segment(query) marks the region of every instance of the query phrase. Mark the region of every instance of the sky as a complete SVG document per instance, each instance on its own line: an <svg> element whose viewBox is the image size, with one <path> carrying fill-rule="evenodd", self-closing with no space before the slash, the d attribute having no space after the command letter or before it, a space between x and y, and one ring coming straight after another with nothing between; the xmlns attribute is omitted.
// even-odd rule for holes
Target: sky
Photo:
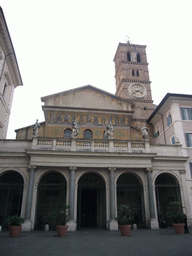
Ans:
<svg viewBox="0 0 192 256"><path fill-rule="evenodd" d="M173 93L192 94L191 70L192 62L192 44L191 27L192 23L191 0L160 0L130 0L99 0L95 1L87 0L35 0L31 1L21 0L1 0L0 4L3 10L15 51L24 86L20 86L15 89L8 131L7 139L15 139L15 130L35 123L37 118L40 122L44 121L41 97L89 84L109 92L115 94L115 72L113 59L119 42L126 43L128 39L133 44L147 45L147 56L152 93L154 104L158 104L168 92Z"/></svg>

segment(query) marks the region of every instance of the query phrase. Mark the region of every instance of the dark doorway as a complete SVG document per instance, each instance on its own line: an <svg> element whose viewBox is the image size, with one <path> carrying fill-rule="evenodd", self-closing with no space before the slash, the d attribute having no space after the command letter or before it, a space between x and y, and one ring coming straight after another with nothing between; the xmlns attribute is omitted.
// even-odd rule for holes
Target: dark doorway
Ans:
<svg viewBox="0 0 192 256"><path fill-rule="evenodd" d="M0 223L3 227L7 226L5 221L6 217L14 215L20 215L21 211L21 207L23 194L23 183L24 185L23 179L21 175L15 171L10 171L3 174L0 178Z"/></svg>
<svg viewBox="0 0 192 256"><path fill-rule="evenodd" d="M174 176L170 174L166 173L162 174L160 174L157 178L155 182L156 200L157 204L157 208L159 225L161 227L168 226L172 226L172 221L171 223L169 219L168 221L166 214L167 208L169 203L174 201L181 202L180 190L178 182Z"/></svg>
<svg viewBox="0 0 192 256"><path fill-rule="evenodd" d="M35 229L39 229L40 230L44 229L46 223L47 224L48 223L51 230L55 229L55 224L51 216L52 211L65 204L66 202L66 181L64 177L64 176L59 173L55 172L52 172L45 174L40 181L38 185L38 195L36 211L36 218Z"/></svg>
<svg viewBox="0 0 192 256"><path fill-rule="evenodd" d="M102 177L96 173L92 172L90 172L83 175L82 176L79 180L78 184L78 188L77 221L77 225L78 229L83 228L105 228L106 226L106 200L105 183Z"/></svg>
<svg viewBox="0 0 192 256"><path fill-rule="evenodd" d="M137 176L130 173L124 173L118 178L117 183L117 205L118 207L123 204L126 204L130 206L132 210L132 212L134 216L134 223L136 223L139 229L140 228L144 228L146 227L145 218L144 201L143 190L143 186L140 182L140 181L137 177Z"/></svg>
<svg viewBox="0 0 192 256"><path fill-rule="evenodd" d="M89 227L97 227L97 190L95 189L82 189L81 194L81 226L82 228Z"/></svg>

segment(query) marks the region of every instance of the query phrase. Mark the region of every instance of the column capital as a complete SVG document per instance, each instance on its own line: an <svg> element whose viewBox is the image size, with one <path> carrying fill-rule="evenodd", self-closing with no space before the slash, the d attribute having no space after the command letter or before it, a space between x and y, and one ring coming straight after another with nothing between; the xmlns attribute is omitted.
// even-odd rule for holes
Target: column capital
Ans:
<svg viewBox="0 0 192 256"><path fill-rule="evenodd" d="M74 171L78 168L74 166L70 166L69 169L72 171Z"/></svg>
<svg viewBox="0 0 192 256"><path fill-rule="evenodd" d="M34 169L32 170L36 169L36 166L35 165L30 165L28 166L28 170Z"/></svg>
<svg viewBox="0 0 192 256"><path fill-rule="evenodd" d="M111 171L115 171L116 169L116 167L109 167L108 169Z"/></svg>
<svg viewBox="0 0 192 256"><path fill-rule="evenodd" d="M180 172L178 173L182 174L186 174L186 170L184 169L178 171Z"/></svg>
<svg viewBox="0 0 192 256"><path fill-rule="evenodd" d="M152 174L153 170L150 166L150 168L146 168L147 173L148 172L151 172Z"/></svg>

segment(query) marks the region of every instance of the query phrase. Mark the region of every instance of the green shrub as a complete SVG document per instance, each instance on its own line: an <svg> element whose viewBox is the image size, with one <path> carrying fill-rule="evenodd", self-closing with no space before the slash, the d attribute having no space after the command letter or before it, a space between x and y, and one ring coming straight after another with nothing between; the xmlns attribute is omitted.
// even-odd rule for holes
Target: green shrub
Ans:
<svg viewBox="0 0 192 256"><path fill-rule="evenodd" d="M8 226L20 226L23 222L24 224L24 218L21 217L17 215L12 215L14 216L10 216L6 218L6 222Z"/></svg>
<svg viewBox="0 0 192 256"><path fill-rule="evenodd" d="M119 225L128 225L132 224L133 219L133 215L131 210L130 207L131 206L125 205L120 205L118 208L117 216L116 220L118 221Z"/></svg>

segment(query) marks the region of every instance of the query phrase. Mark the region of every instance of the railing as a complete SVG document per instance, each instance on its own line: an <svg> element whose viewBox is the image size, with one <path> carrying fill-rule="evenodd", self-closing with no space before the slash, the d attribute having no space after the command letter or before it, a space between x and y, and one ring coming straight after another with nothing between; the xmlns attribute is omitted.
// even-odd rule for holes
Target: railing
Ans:
<svg viewBox="0 0 192 256"><path fill-rule="evenodd" d="M97 140L75 139L60 139L37 137L33 137L32 149L47 150L73 151L95 152L118 152L139 153L146 153L150 152L149 141L130 141L108 140Z"/></svg>

